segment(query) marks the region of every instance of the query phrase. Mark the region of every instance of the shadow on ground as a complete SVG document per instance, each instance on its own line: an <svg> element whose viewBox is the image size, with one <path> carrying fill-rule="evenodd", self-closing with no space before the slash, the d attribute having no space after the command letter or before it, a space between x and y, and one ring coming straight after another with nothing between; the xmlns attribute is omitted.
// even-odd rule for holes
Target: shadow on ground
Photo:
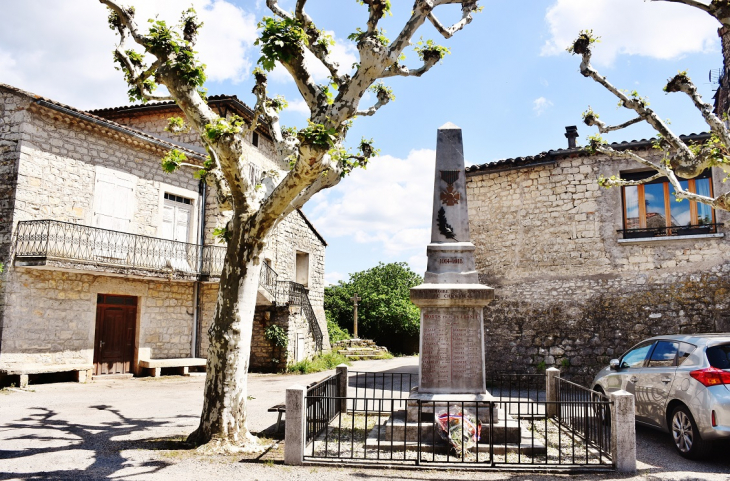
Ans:
<svg viewBox="0 0 730 481"><path fill-rule="evenodd" d="M3 446L28 445L26 449L0 449L0 466L8 467L7 460L18 461L28 457L27 466L37 466L38 455L66 455L73 459L82 451L93 453L91 464L83 468L60 469L51 462L48 467L33 472L25 469L17 469L20 463L13 463L16 467L14 474L0 470L0 480L13 479L63 479L86 480L122 477L121 471L129 470L128 476L154 473L174 463L157 460L133 462L123 456L121 451L136 450L184 450L193 449L181 437L130 439L124 438L146 432L153 433L155 429L164 426L169 427L172 419L190 418L192 416L179 416L161 419L138 419L127 417L108 405L95 405L87 408L104 411L112 416L113 420L94 424L73 423L62 419L58 412L44 407L30 408L34 413L17 421L3 425Z"/></svg>

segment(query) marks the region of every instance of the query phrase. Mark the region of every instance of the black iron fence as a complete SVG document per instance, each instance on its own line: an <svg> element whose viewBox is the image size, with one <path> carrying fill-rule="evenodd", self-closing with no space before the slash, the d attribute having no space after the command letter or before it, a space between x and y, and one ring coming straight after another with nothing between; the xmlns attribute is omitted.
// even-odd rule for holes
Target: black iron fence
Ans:
<svg viewBox="0 0 730 481"><path fill-rule="evenodd" d="M583 438L586 446L592 446L601 451L609 452L611 444L611 427L610 402L608 397L601 393L561 378L557 378L558 387L557 391L559 408L556 413L560 423L577 435Z"/></svg>
<svg viewBox="0 0 730 481"><path fill-rule="evenodd" d="M435 398L409 397L417 375L408 373L377 373L351 372L348 381L348 396L341 396L307 392L307 405L333 406L323 415L307 413L307 425L317 426L316 430L307 433L307 444L304 457L306 461L372 463L382 462L443 467L455 466L493 467L506 466L541 468L548 467L596 469L611 469L612 461L605 428L597 438L592 427L598 430L604 412L610 409L610 400L598 397L576 398L566 390L563 399L546 401L545 375L496 374L489 377L491 399L460 399L455 395Z"/></svg>
<svg viewBox="0 0 730 481"><path fill-rule="evenodd" d="M340 414L340 408L341 404L337 399L339 382L345 382L339 380L339 375L335 374L309 386L307 389L306 406L306 440L309 442L326 430L329 424L334 418Z"/></svg>

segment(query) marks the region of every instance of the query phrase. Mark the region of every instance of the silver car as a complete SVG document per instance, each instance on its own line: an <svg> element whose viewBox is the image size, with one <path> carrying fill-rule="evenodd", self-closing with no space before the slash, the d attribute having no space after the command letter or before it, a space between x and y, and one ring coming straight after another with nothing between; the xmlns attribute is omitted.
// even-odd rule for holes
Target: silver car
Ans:
<svg viewBox="0 0 730 481"><path fill-rule="evenodd" d="M636 422L671 433L678 452L684 457L699 458L707 454L713 442L730 438L730 333L720 334L672 335L654 337L639 343L598 373L592 384L593 389L608 394L621 389L635 394Z"/></svg>

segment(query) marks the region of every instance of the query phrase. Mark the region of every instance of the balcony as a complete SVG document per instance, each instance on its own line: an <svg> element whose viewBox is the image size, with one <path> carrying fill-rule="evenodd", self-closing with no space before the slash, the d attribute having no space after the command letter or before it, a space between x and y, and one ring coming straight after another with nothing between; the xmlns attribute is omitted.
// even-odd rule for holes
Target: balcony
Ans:
<svg viewBox="0 0 730 481"><path fill-rule="evenodd" d="M153 277L189 281L215 281L221 276L226 250L224 246L190 244L52 220L39 220L18 222L14 266L147 278ZM257 305L300 306L302 314L308 322L318 350L322 349L322 333L308 297L308 290L303 285L290 281L280 281L277 272L264 262L260 275Z"/></svg>
<svg viewBox="0 0 730 481"><path fill-rule="evenodd" d="M646 228L634 228L617 230L618 233L622 235L624 239L657 238L663 237L664 238L670 237L679 238L682 236L691 236L716 234L718 230L724 224L709 223L705 224L679 226Z"/></svg>
<svg viewBox="0 0 730 481"><path fill-rule="evenodd" d="M102 272L137 277L158 277L181 280L213 280L221 275L226 247L210 245L204 246L109 230L52 220L18 222L15 252L15 265L21 267L34 267L65 270Z"/></svg>

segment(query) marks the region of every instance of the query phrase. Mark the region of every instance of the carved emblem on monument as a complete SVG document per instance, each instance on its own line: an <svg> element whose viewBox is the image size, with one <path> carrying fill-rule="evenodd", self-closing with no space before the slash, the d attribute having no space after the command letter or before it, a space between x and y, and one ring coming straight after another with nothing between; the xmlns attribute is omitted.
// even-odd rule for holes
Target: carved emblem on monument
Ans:
<svg viewBox="0 0 730 481"><path fill-rule="evenodd" d="M458 179L461 171L444 171L440 171L441 179L445 181L448 185L447 189L441 192L440 197L442 204L449 206L459 204L460 198L460 193L455 191L453 185Z"/></svg>
<svg viewBox="0 0 730 481"><path fill-rule="evenodd" d="M437 219L439 232L448 239L453 239L459 241L455 237L454 231L451 225L447 223L445 214L445 210L442 206L438 212L438 217Z"/></svg>

